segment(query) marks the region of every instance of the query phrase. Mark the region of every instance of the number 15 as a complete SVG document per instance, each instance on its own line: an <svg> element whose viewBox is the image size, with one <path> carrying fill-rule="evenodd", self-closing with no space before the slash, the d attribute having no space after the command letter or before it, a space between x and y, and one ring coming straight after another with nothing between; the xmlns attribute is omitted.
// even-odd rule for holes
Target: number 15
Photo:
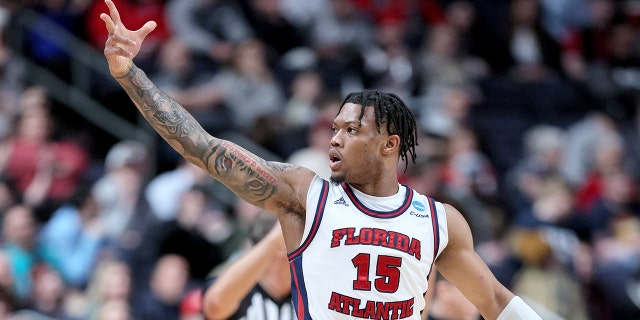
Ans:
<svg viewBox="0 0 640 320"><path fill-rule="evenodd" d="M374 280L375 288L378 292L393 293L399 288L400 272L399 268L402 264L402 258L398 257L381 255L377 257L376 270L376 275L380 276ZM369 276L370 263L371 259L370 254L360 253L353 258L352 262L357 271L357 279L353 281L353 289L358 290L371 291L371 283Z"/></svg>

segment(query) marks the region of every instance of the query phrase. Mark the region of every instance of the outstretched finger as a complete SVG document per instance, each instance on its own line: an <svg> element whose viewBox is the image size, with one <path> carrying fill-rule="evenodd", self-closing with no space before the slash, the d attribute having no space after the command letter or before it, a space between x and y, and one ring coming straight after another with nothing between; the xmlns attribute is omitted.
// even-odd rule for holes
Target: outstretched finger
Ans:
<svg viewBox="0 0 640 320"><path fill-rule="evenodd" d="M115 5L112 0L105 0L106 5L108 6L111 18L115 24L121 23L121 21L119 13Z"/></svg>
<svg viewBox="0 0 640 320"><path fill-rule="evenodd" d="M156 28L157 24L155 21L147 21L142 27L136 31L137 34L138 32L142 39L146 38L146 36Z"/></svg>
<svg viewBox="0 0 640 320"><path fill-rule="evenodd" d="M115 25L110 16L105 13L101 13L103 14L100 14L100 17L105 23L106 28L109 34L114 34L114 31Z"/></svg>

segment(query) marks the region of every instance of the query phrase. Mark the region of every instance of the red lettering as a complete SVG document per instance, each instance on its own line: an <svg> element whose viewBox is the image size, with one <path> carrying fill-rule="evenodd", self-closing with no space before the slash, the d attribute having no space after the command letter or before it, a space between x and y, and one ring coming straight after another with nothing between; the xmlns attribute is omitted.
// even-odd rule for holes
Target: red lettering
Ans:
<svg viewBox="0 0 640 320"><path fill-rule="evenodd" d="M364 314L364 318L368 318L371 319L375 317L376 315L376 305L375 301L367 301Z"/></svg>
<svg viewBox="0 0 640 320"><path fill-rule="evenodd" d="M266 171L256 163L254 159L250 158L244 151L229 143L225 142L222 143L225 148L231 153L237 157L242 161L248 166L255 170L258 174L268 182L272 184L276 184L276 179L270 173Z"/></svg>
<svg viewBox="0 0 640 320"><path fill-rule="evenodd" d="M387 233L385 230L376 228L375 230L374 228L373 242L372 242L374 245L387 246Z"/></svg>
<svg viewBox="0 0 640 320"><path fill-rule="evenodd" d="M359 299L354 299L353 311L352 311L351 315L355 317L363 318L364 316L364 309L360 309L361 300Z"/></svg>
<svg viewBox="0 0 640 320"><path fill-rule="evenodd" d="M417 239L411 238L404 234L392 231L388 231L376 228L363 228L359 230L355 228L343 228L333 230L330 246L331 248L339 247L344 238L343 245L376 245L395 249L411 255L420 260L421 258L421 242Z"/></svg>
<svg viewBox="0 0 640 320"><path fill-rule="evenodd" d="M345 243L345 245L349 245L358 244L358 238L359 237L355 236L355 228L347 228L347 237Z"/></svg>
<svg viewBox="0 0 640 320"><path fill-rule="evenodd" d="M331 244L331 247L336 247L340 245L340 241L347 233L346 229L338 229L333 231L333 236Z"/></svg>
<svg viewBox="0 0 640 320"><path fill-rule="evenodd" d="M385 320L389 319L389 303L380 302L376 302L376 319L383 319Z"/></svg>
<svg viewBox="0 0 640 320"><path fill-rule="evenodd" d="M341 296L342 308L341 313L349 315L350 313L350 309L349 307L353 305L354 301L354 299L355 298L343 295Z"/></svg>
<svg viewBox="0 0 640 320"><path fill-rule="evenodd" d="M411 239L410 247L409 248L408 252L409 254L415 256L419 261L421 258L421 244L419 240L415 239Z"/></svg>
<svg viewBox="0 0 640 320"><path fill-rule="evenodd" d="M409 247L409 239L406 235L398 233L398 238L395 244L395 248L398 250L402 251L407 252Z"/></svg>
<svg viewBox="0 0 640 320"><path fill-rule="evenodd" d="M398 301L400 302L396 302L390 303L391 314L397 319L404 318L400 316L402 311L402 306L404 302L405 301Z"/></svg>
<svg viewBox="0 0 640 320"><path fill-rule="evenodd" d="M327 307L331 310L357 318L366 319L379 319L384 320L397 319L401 319L409 317L413 315L414 298L403 301L391 301L387 302L381 301L367 301L363 303L363 301L359 299L343 295L333 292L331 295L330 301Z"/></svg>
<svg viewBox="0 0 640 320"><path fill-rule="evenodd" d="M372 243L373 237L373 229L369 228L364 228L362 229L361 229L358 238L359 236L359 240L360 244L364 244L367 245Z"/></svg>
<svg viewBox="0 0 640 320"><path fill-rule="evenodd" d="M400 318L405 318L410 316L413 315L414 298L411 298L411 299L404 301L402 301L402 306L400 316Z"/></svg>
<svg viewBox="0 0 640 320"><path fill-rule="evenodd" d="M388 246L391 247L395 247L396 238L395 240L397 233L398 232L390 231L388 233Z"/></svg>
<svg viewBox="0 0 640 320"><path fill-rule="evenodd" d="M331 297L328 305L328 309L338 311L340 311L340 295L334 292L331 295Z"/></svg>

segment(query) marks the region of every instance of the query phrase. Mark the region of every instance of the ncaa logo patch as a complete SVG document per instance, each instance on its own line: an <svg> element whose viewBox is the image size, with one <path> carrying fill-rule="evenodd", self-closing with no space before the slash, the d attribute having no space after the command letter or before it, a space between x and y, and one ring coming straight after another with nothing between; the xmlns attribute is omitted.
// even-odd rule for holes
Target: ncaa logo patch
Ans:
<svg viewBox="0 0 640 320"><path fill-rule="evenodd" d="M425 207L423 203L419 201L413 201L412 204L413 207L417 210L421 212L423 212L425 209Z"/></svg>

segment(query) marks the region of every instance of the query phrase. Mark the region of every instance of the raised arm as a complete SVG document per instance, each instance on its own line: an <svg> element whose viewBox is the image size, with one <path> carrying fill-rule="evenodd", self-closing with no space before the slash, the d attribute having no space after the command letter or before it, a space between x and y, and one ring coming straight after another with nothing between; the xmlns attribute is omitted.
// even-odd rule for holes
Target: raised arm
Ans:
<svg viewBox="0 0 640 320"><path fill-rule="evenodd" d="M498 281L485 263L475 251L473 245L472 235L467 222L458 210L449 205L445 205L449 238L448 244L436 261L437 269L465 295L476 307L485 319L516 320L532 320L541 319L535 312Z"/></svg>
<svg viewBox="0 0 640 320"><path fill-rule="evenodd" d="M134 31L126 29L115 6L111 0L105 0L110 12L99 17L104 21L109 34L104 51L112 75L124 89L148 122L167 142L187 160L200 167L248 202L279 215L283 228L291 229L293 224L301 235L303 224L299 218L304 216L307 190L314 173L307 169L287 164L266 161L235 144L228 141L216 138L207 133L191 115L173 99L153 84L141 69L134 65L133 60L140 48L142 41L155 27L155 22L147 22L141 29ZM291 238L285 235L289 247ZM291 221L291 217L295 217L298 222Z"/></svg>

